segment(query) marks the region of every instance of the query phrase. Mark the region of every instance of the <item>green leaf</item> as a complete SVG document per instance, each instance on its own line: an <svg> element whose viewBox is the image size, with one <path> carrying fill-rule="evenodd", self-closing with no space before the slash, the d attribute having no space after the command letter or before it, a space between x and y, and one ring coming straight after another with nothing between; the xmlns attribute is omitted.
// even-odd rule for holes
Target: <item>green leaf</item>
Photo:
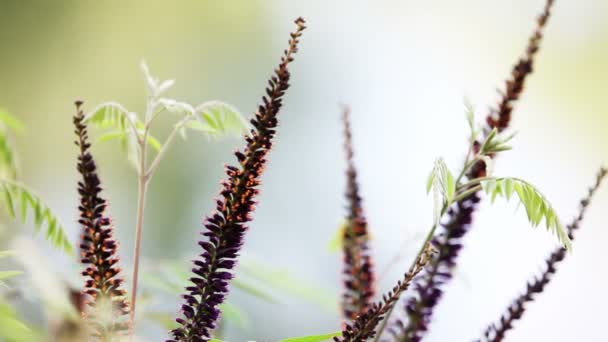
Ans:
<svg viewBox="0 0 608 342"><path fill-rule="evenodd" d="M329 340L333 338L334 337L342 336L342 332L336 332L332 333L319 335L315 335L300 337L290 338L281 340L280 342L320 342Z"/></svg>
<svg viewBox="0 0 608 342"><path fill-rule="evenodd" d="M0 340L7 341L31 342L35 341L34 333L22 322L18 318L14 310L0 299Z"/></svg>
<svg viewBox="0 0 608 342"><path fill-rule="evenodd" d="M11 179L15 179L17 174L17 163L15 157L16 153L11 143L6 131L0 129L0 170L3 171L3 176Z"/></svg>
<svg viewBox="0 0 608 342"><path fill-rule="evenodd" d="M240 278L235 278L231 281L233 286L254 297L261 299L270 303L279 303L279 301L273 296L267 292L244 280Z"/></svg>
<svg viewBox="0 0 608 342"><path fill-rule="evenodd" d="M446 184L446 198L448 203L451 203L453 199L456 190L456 186L453 174L448 170L447 169Z"/></svg>
<svg viewBox="0 0 608 342"><path fill-rule="evenodd" d="M426 190L427 195L431 190L432 189L435 182L436 174L436 168L433 168L427 179Z"/></svg>
<svg viewBox="0 0 608 342"><path fill-rule="evenodd" d="M219 306L222 313L222 317L232 323L239 328L245 330L251 328L251 323L248 315L241 309L237 306L229 302L225 302Z"/></svg>
<svg viewBox="0 0 608 342"><path fill-rule="evenodd" d="M237 109L230 105L219 101L209 101L196 107L195 111L200 117L199 124L192 124L197 130L205 132L212 136L217 137L223 135L238 135L246 133L250 126ZM202 128L205 124L209 128Z"/></svg>
<svg viewBox="0 0 608 342"><path fill-rule="evenodd" d="M329 244L328 248L330 252L335 253L336 253L342 249L343 243L344 233L347 228L349 224L347 220L340 225L339 229L337 229L335 234L334 236L329 243Z"/></svg>
<svg viewBox="0 0 608 342"><path fill-rule="evenodd" d="M23 274L23 272L21 271L11 270L9 271L0 271L0 280L5 280Z"/></svg>
<svg viewBox="0 0 608 342"><path fill-rule="evenodd" d="M500 196L510 199L513 194L516 193L520 202L524 207L530 224L534 227L539 226L542 221L545 220L547 230L555 234L562 245L567 249L571 249L571 242L567 232L559 220L556 212L548 200L544 197L540 191L531 184L520 179L512 178L493 178L482 182L482 187L486 193L492 197L492 203L495 197Z"/></svg>
<svg viewBox="0 0 608 342"><path fill-rule="evenodd" d="M317 283L313 280L297 278L289 273L287 269L271 269L260 264L252 262L251 260L243 259L240 263L239 267L241 274L246 275L255 279L259 280L262 284L290 295L316 304L330 312L336 312L337 308L335 304L334 295L326 292L324 289L312 286Z"/></svg>
<svg viewBox="0 0 608 342"><path fill-rule="evenodd" d="M7 257L12 256L16 253L15 252L11 250L3 250L5 251L0 251L0 259Z"/></svg>
<svg viewBox="0 0 608 342"><path fill-rule="evenodd" d="M73 248L68 238L64 228L57 216L34 192L21 183L7 180L0 180L0 188L5 199L7 211L15 219L15 213L14 204L19 203L21 207L21 218L23 223L27 223L27 211L33 211L35 219L34 224L37 232L46 224L47 228L46 239L51 242L53 246L67 253L72 253Z"/></svg>
<svg viewBox="0 0 608 342"><path fill-rule="evenodd" d="M23 123L18 119L14 116L7 112L7 111L0 108L0 122L4 123L4 124L15 132L18 133L22 133L25 131L25 127Z"/></svg>

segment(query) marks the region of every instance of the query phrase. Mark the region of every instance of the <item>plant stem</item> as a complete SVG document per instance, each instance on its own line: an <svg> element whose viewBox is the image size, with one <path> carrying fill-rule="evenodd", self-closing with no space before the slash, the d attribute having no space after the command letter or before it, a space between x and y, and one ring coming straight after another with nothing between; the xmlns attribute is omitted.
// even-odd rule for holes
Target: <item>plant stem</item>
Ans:
<svg viewBox="0 0 608 342"><path fill-rule="evenodd" d="M135 319L137 296L139 269L143 231L146 197L149 177L148 179L146 171L147 159L147 140L150 127L146 126L140 144L141 153L140 158L140 163L138 175L138 201L135 234L134 261L132 277L131 300L130 325L130 337L133 338L135 329Z"/></svg>
<svg viewBox="0 0 608 342"><path fill-rule="evenodd" d="M158 167L162 159L171 145L176 136L179 131L186 122L191 118L187 117L181 121L177 124L176 124L168 137L162 147L153 161L147 171L145 171L145 176L149 181Z"/></svg>
<svg viewBox="0 0 608 342"><path fill-rule="evenodd" d="M414 259L412 264L409 269L409 273L415 268L416 264L420 257L429 246L434 236L436 229L438 225L434 224L428 233L423 244L421 248ZM385 329L392 313L396 305L393 305L388 311L385 316L379 328L373 341L378 342L382 333ZM447 212L448 206L446 202L443 207L441 211L441 217Z"/></svg>

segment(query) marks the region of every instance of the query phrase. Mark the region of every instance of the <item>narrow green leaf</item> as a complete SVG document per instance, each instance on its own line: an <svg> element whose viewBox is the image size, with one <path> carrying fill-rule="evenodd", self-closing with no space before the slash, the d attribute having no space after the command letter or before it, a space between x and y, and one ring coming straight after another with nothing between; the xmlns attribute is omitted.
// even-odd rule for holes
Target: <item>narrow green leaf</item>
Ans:
<svg viewBox="0 0 608 342"><path fill-rule="evenodd" d="M336 232L334 236L329 243L329 244L328 248L330 252L335 253L341 250L343 245L343 243L344 233L347 228L349 223L345 220Z"/></svg>
<svg viewBox="0 0 608 342"><path fill-rule="evenodd" d="M240 278L236 278L231 281L235 288L237 288L250 295L257 298L261 299L270 303L279 303L279 301L273 296L267 292L244 280Z"/></svg>
<svg viewBox="0 0 608 342"><path fill-rule="evenodd" d="M23 123L18 119L14 116L7 112L6 110L0 109L0 122L4 123L5 125L17 133L22 133L25 131L25 127Z"/></svg>
<svg viewBox="0 0 608 342"><path fill-rule="evenodd" d="M336 332L332 333L319 335L315 335L300 337L290 338L281 340L280 342L320 342L329 340L333 338L334 337L342 336L342 332Z"/></svg>
<svg viewBox="0 0 608 342"><path fill-rule="evenodd" d="M456 186L453 174L448 170L447 169L446 180L447 184L446 185L446 199L448 203L451 203L454 197L455 192L456 190Z"/></svg>
<svg viewBox="0 0 608 342"><path fill-rule="evenodd" d="M436 175L436 168L433 168L427 179L426 189L426 193L428 194L432 188L435 181Z"/></svg>
<svg viewBox="0 0 608 342"><path fill-rule="evenodd" d="M15 212L15 209L11 192L10 193L10 189L6 184L3 186L4 198L5 196L6 207L10 217L14 220L16 216Z"/></svg>
<svg viewBox="0 0 608 342"><path fill-rule="evenodd" d="M9 271L0 271L0 280L5 280L23 274L23 272L21 271L11 270Z"/></svg>
<svg viewBox="0 0 608 342"><path fill-rule="evenodd" d="M2 250L4 251L0 251L0 259L7 257L12 256L16 253L15 252L11 250Z"/></svg>
<svg viewBox="0 0 608 342"><path fill-rule="evenodd" d="M506 197L506 198L508 202L511 198L515 190L514 188L514 184L513 179L509 178L506 178L504 181L504 187L505 189L504 193Z"/></svg>

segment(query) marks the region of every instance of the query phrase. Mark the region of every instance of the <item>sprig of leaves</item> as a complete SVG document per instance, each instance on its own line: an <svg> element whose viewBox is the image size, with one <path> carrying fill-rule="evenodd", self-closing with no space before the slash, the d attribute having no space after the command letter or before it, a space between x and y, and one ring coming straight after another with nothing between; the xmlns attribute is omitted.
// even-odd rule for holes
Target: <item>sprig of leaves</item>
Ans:
<svg viewBox="0 0 608 342"><path fill-rule="evenodd" d="M43 201L40 197L27 187L21 183L4 179L0 181L0 191L3 198L5 208L10 217L15 219L19 216L22 222L26 224L28 214L34 215L34 224L38 233L44 225L46 227L46 239L51 242L53 246L70 254L73 252L73 247L68 238L63 225L58 217Z"/></svg>
<svg viewBox="0 0 608 342"><path fill-rule="evenodd" d="M14 309L0 298L0 340L7 341L19 341L24 342L35 341L34 335L31 329L19 319Z"/></svg>
<svg viewBox="0 0 608 342"><path fill-rule="evenodd" d="M497 196L501 196L509 201L515 193L525 208L528 219L531 224L536 228L544 219L546 229L556 235L559 241L563 244L566 249L571 250L571 241L566 230L559 219L552 205L536 187L526 181L516 178L492 178L481 181L482 189L491 197L491 201L493 204Z"/></svg>
<svg viewBox="0 0 608 342"><path fill-rule="evenodd" d="M453 201L456 190L456 182L454 177L442 158L438 158L435 163L434 167L427 180L426 190L428 194L433 189L434 199L434 224L437 225L441 217L442 213L440 208L443 206L448 206Z"/></svg>
<svg viewBox="0 0 608 342"><path fill-rule="evenodd" d="M11 130L16 133L22 133L25 129L23 123L6 111L0 108L0 170L1 176L11 179L15 179L17 175L18 170L15 151L9 135Z"/></svg>

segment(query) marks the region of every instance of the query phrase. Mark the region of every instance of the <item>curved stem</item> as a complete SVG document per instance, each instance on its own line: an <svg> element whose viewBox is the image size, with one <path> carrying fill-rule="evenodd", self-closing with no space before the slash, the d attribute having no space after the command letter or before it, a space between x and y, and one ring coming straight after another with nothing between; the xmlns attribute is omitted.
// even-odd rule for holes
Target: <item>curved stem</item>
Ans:
<svg viewBox="0 0 608 342"><path fill-rule="evenodd" d="M184 124L190 120L190 117L186 117L176 124L160 150L153 161L148 169L145 173L145 175L148 180L152 177L159 165L165 155L172 144L177 134Z"/></svg>

